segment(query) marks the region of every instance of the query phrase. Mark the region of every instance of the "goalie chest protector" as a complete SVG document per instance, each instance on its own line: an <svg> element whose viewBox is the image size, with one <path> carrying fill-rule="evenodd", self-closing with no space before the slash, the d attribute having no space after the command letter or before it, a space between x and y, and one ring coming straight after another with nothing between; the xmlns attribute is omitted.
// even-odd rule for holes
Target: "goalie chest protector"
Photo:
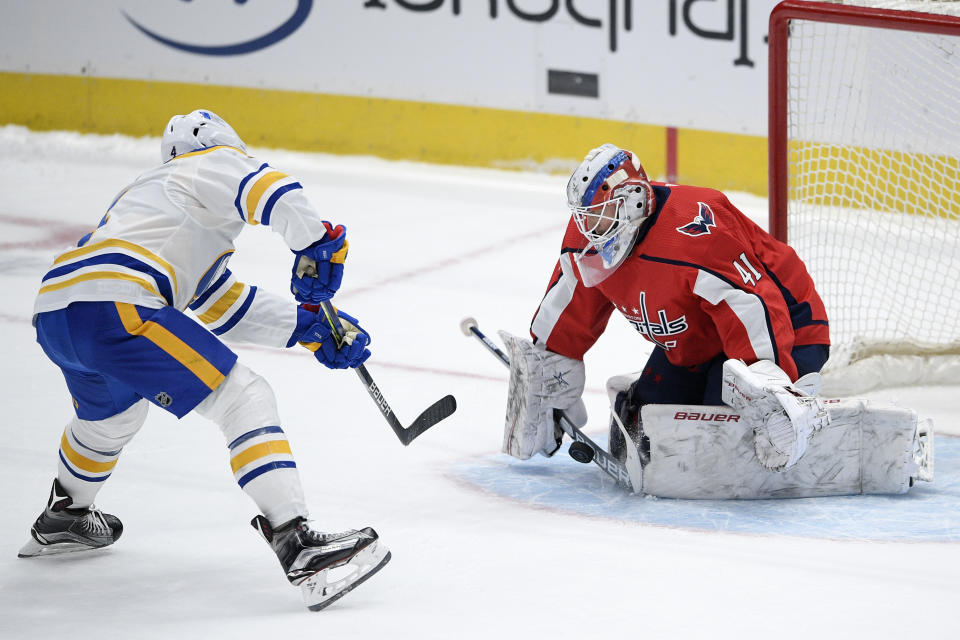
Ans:
<svg viewBox="0 0 960 640"><path fill-rule="evenodd" d="M647 405L642 408L643 431L650 438L650 461L643 467L643 492L654 496L690 499L755 499L809 497L860 494L901 494L907 491L918 468L913 456L918 419L915 411L889 405L876 406L863 399L825 400L832 423L813 435L803 456L796 465L782 472L766 470L755 457L753 432L735 411L724 406Z"/></svg>

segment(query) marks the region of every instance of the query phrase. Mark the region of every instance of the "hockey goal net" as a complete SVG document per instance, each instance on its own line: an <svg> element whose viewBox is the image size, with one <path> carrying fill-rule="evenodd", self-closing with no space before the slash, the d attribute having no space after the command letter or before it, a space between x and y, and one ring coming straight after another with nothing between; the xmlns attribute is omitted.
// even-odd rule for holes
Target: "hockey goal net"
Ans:
<svg viewBox="0 0 960 640"><path fill-rule="evenodd" d="M960 2L953 0L845 0L841 2L784 1L772 11L770 23L770 229L775 236L789 243L806 263L825 302L831 327L831 358L824 370L826 394L846 395L885 385L960 383Z"/></svg>

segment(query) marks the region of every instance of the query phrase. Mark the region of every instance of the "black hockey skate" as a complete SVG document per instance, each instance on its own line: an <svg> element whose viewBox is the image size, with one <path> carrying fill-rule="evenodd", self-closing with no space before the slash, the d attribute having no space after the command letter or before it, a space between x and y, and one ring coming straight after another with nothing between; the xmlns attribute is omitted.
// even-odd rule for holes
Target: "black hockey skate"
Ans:
<svg viewBox="0 0 960 640"><path fill-rule="evenodd" d="M115 516L101 512L92 506L81 508L69 508L73 501L60 484L58 480L54 480L47 506L37 519L31 529L31 539L20 549L18 556L22 558L90 550L109 546L118 540L124 530L121 521Z"/></svg>
<svg viewBox="0 0 960 640"><path fill-rule="evenodd" d="M379 541L377 534L371 527L339 533L322 533L312 530L304 518L298 517L276 528L272 527L265 517L258 515L251 520L251 525L260 532L274 550L289 581L296 586L300 586L305 602L310 610L318 611L338 600L382 568L391 558L391 554Z"/></svg>

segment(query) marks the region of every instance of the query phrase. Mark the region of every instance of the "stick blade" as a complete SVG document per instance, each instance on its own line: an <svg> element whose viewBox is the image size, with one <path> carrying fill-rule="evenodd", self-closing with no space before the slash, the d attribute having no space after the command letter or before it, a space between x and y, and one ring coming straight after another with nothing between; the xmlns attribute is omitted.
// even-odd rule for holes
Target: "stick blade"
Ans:
<svg viewBox="0 0 960 640"><path fill-rule="evenodd" d="M431 427L453 414L457 407L455 396L448 394L436 402L421 413L411 425L403 430L403 436L401 440L404 445L408 445L413 440Z"/></svg>

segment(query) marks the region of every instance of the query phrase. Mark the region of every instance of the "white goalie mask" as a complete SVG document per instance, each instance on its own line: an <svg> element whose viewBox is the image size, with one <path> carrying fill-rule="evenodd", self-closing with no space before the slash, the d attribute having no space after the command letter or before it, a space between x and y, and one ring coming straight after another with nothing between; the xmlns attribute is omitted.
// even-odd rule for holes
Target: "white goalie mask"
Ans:
<svg viewBox="0 0 960 640"><path fill-rule="evenodd" d="M655 196L642 166L634 154L608 143L590 151L571 176L567 186L567 199L575 224L589 243L575 258L584 284L589 287L600 283L613 273L630 253L641 225L655 207Z"/></svg>
<svg viewBox="0 0 960 640"><path fill-rule="evenodd" d="M200 109L185 115L174 115L164 129L161 142L161 161L165 162L181 154L203 148L224 145L237 148L245 152L246 148L245 144L229 124L212 111Z"/></svg>

